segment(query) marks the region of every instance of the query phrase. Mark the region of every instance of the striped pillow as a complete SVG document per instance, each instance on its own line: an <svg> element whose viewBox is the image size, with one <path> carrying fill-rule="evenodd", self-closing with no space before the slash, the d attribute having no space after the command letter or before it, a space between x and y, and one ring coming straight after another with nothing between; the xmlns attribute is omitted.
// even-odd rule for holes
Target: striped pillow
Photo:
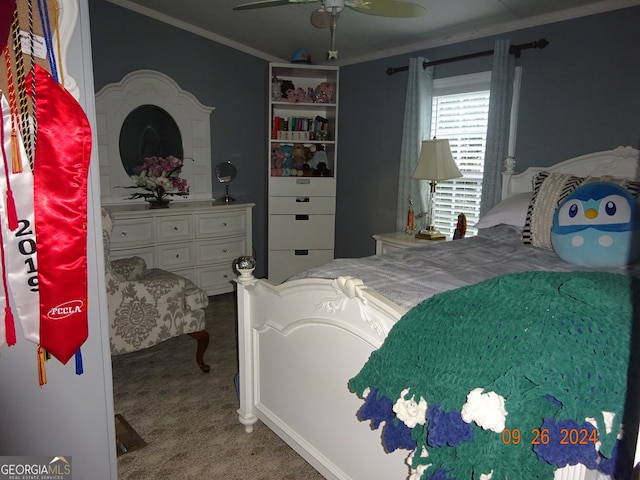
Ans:
<svg viewBox="0 0 640 480"><path fill-rule="evenodd" d="M584 182L585 178L563 173L553 173L544 171L535 175L532 180L533 195L528 208L522 237L523 243L542 248L552 249L550 232L555 211L561 201L569 194Z"/></svg>
<svg viewBox="0 0 640 480"><path fill-rule="evenodd" d="M580 177L570 174L542 171L535 175L532 180L533 195L529 204L522 236L523 243L542 248L552 249L550 232L555 211L560 203L572 192L582 184L597 181L604 181L618 184L624 187L636 198L640 198L640 182L627 179L616 179L610 176L596 177Z"/></svg>

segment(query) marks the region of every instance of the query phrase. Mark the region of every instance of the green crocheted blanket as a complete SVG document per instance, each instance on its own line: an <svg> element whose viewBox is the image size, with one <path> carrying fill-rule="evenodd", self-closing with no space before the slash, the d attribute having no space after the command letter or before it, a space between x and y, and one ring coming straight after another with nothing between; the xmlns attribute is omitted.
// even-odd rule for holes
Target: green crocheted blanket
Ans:
<svg viewBox="0 0 640 480"><path fill-rule="evenodd" d="M601 272L528 272L511 274L436 295L413 308L394 326L381 348L374 352L360 372L349 381L349 389L365 401L358 413L359 419L371 421L373 428L383 425L382 438L385 449L408 448L412 479L552 479L555 468L580 463L611 475L620 463L619 433L625 398L632 322L631 280L626 276Z"/></svg>

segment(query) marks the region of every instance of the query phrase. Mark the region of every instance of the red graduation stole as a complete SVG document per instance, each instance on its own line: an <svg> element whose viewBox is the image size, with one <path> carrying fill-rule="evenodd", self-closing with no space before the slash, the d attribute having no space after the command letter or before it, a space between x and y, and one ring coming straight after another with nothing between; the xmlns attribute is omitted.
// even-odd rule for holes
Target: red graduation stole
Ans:
<svg viewBox="0 0 640 480"><path fill-rule="evenodd" d="M57 83L45 69L35 64L37 136L34 165L34 206L38 260L38 281L40 297L40 342L42 347L64 364L77 352L88 336L87 307L88 294L87 263L87 182L92 140L90 127L84 111L70 93Z"/></svg>
<svg viewBox="0 0 640 480"><path fill-rule="evenodd" d="M13 19L13 15L16 8L16 0L0 0L0 45L4 46L7 42L10 31L11 26Z"/></svg>

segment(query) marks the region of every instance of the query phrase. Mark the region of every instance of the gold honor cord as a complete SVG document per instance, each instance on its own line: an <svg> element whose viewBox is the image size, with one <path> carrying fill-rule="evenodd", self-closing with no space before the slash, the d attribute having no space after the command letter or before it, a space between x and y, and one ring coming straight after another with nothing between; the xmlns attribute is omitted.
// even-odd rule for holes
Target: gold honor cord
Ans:
<svg viewBox="0 0 640 480"><path fill-rule="evenodd" d="M18 8L16 5L12 26L13 43L15 55L16 73L18 92L18 105L21 124L21 129L24 146L32 171L34 167L34 161L33 148L29 118L29 106L26 86L22 48L21 44L19 24ZM10 76L10 72L7 74Z"/></svg>
<svg viewBox="0 0 640 480"><path fill-rule="evenodd" d="M36 98L36 93L35 64L35 44L33 22L33 7L32 0L28 0L28 22L30 46L30 59L31 85L32 101L33 109L31 134L30 141L30 145L32 149L35 149L37 134ZM34 154L32 150L29 156L32 169L33 171Z"/></svg>
<svg viewBox="0 0 640 480"><path fill-rule="evenodd" d="M20 153L17 134L18 123L17 106L15 92L11 70L11 60L8 46L6 44L3 52L7 71L8 91L8 101L10 109L11 123L11 141L12 163L12 173L22 173L22 163L20 159Z"/></svg>

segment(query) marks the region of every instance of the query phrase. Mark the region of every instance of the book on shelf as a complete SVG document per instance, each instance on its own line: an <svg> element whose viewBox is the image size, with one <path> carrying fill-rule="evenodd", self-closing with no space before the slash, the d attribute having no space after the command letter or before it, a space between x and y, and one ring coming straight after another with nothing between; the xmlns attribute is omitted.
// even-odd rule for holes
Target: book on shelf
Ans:
<svg viewBox="0 0 640 480"><path fill-rule="evenodd" d="M293 116L285 118L284 117L274 116L272 121L271 138L285 140L319 140L326 141L329 137L329 130L328 132L329 123L327 119L317 116L313 119L308 117L295 117Z"/></svg>

